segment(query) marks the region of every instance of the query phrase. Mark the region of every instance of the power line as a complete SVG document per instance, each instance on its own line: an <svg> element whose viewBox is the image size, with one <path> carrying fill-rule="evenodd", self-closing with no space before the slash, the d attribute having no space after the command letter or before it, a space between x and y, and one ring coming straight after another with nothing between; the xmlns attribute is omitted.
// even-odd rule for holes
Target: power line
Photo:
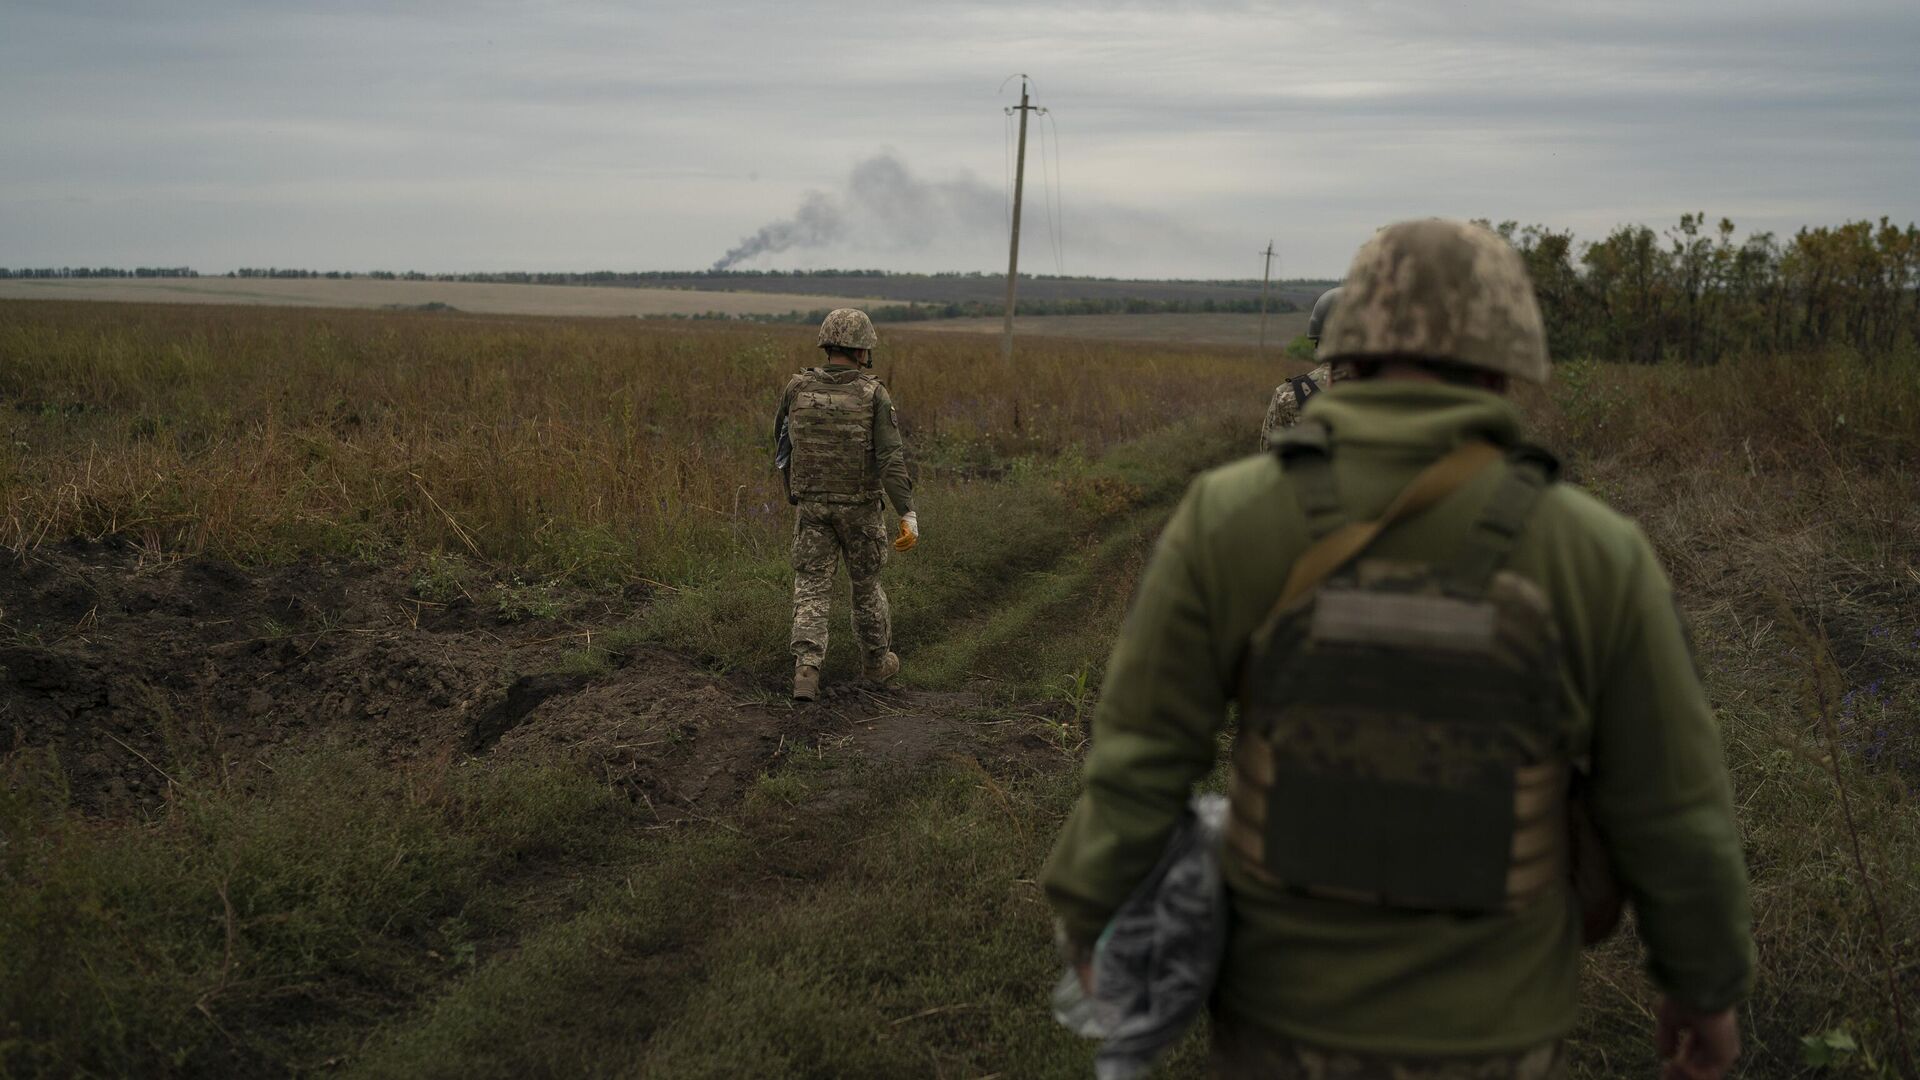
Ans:
<svg viewBox="0 0 1920 1080"><path fill-rule="evenodd" d="M1047 127L1052 130L1051 144L1054 157L1052 188L1054 203L1053 216L1057 271L1064 277L1064 237L1063 174L1060 159L1060 151L1056 117L1049 111L1043 111Z"/></svg>
<svg viewBox="0 0 1920 1080"><path fill-rule="evenodd" d="M1058 181L1057 129L1053 140L1056 150L1051 166L1047 154L1048 142L1047 130L1049 125L1043 123L1040 127L1042 168L1043 174L1043 209L1046 214L1051 253L1056 266L1056 273L1064 277L1062 248L1060 240ZM1043 112L1042 116L1051 116Z"/></svg>

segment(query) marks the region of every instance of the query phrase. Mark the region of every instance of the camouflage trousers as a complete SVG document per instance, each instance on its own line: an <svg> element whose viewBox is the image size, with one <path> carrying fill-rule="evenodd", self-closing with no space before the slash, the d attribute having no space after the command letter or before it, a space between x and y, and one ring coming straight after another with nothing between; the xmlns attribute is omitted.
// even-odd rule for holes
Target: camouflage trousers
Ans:
<svg viewBox="0 0 1920 1080"><path fill-rule="evenodd" d="M883 657L890 647L890 614L887 598L878 577L891 548L880 503L849 505L805 501L798 503L791 557L795 571L794 606L791 646L797 665L821 666L825 658L833 587L839 563L844 557L851 581L853 630L860 645L864 665Z"/></svg>
<svg viewBox="0 0 1920 1080"><path fill-rule="evenodd" d="M1304 1046L1252 1024L1215 1013L1212 1026L1211 1075L1217 1080L1562 1080L1568 1070L1564 1045L1556 1042L1509 1054L1460 1058L1415 1058L1376 1056Z"/></svg>

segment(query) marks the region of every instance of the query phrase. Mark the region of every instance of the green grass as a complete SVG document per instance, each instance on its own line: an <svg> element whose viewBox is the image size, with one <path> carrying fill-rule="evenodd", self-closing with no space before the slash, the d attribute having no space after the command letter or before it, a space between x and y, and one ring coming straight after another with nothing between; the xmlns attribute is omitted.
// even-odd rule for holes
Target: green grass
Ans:
<svg viewBox="0 0 1920 1080"><path fill-rule="evenodd" d="M844 795L826 812L807 800L808 781L779 785L780 796L755 800L726 826L682 836L628 880L609 885L574 919L545 929L411 1018L381 1033L348 1072L368 1076L628 1075L694 1077L981 1076L1013 1068L1025 1076L1070 1076L1090 1071L1090 1047L1062 1036L1045 1013L1044 992L1056 973L1042 900L1031 877L1074 790L1060 771L999 778L971 764L949 762L918 776L883 776L829 751L797 766L801 773L838 773L810 793ZM1190 1072L1197 1047L1175 1069Z"/></svg>
<svg viewBox="0 0 1920 1080"><path fill-rule="evenodd" d="M185 762L174 762L167 804L147 822L112 827L68 812L57 764L40 754L9 759L0 818L0 1060L10 1074L189 1075L312 1066L340 1052L342 1034L384 1016L434 985L486 961L492 940L512 930L528 877L560 865L578 875L610 860L632 858L635 811L583 776L555 768L443 766L395 772L346 746L271 757L272 770L256 785L227 787Z"/></svg>
<svg viewBox="0 0 1920 1080"><path fill-rule="evenodd" d="M896 646L906 660L903 677L909 685L951 688L975 674L1028 680L1072 673L1111 644L1102 638L1131 589L1131 574L1149 540L1194 472L1245 449L1248 408L1236 415L1219 409L1120 446L1096 462L1069 451L1053 459L1021 458L1003 480L925 489L919 497L924 540L911 552L893 555L883 578L891 603ZM636 629L641 637L693 652L719 668L777 674L789 665L792 569L783 550L732 562L700 583L676 590L649 609ZM848 625L836 618L826 674L831 679L855 675L858 663ZM836 592L837 613L848 610L844 583Z"/></svg>

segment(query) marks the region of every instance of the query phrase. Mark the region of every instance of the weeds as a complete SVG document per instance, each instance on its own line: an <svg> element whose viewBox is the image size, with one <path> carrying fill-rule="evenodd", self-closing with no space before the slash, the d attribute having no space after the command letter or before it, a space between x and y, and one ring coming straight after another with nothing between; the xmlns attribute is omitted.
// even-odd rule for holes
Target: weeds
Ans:
<svg viewBox="0 0 1920 1080"><path fill-rule="evenodd" d="M1570 462L1575 478L1639 521L1654 542L1691 620L1705 682L1720 716L1749 858L1762 975L1747 1013L1749 1075L1791 1075L1803 1059L1803 1040L1819 1041L1822 1067L1843 1075L1886 1075L1901 1054L1890 1002L1920 992L1909 958L1892 988L1879 942L1908 957L1920 931L1920 822L1912 812L1920 781L1920 732L1906 703L1920 694L1920 519L1920 368L1899 361L1868 362L1840 349L1815 356L1728 363L1712 370L1561 364L1552 400L1534 398L1535 429ZM1576 1039L1589 1076L1652 1068L1634 995L1644 993L1633 948L1615 944L1588 958L1593 985L1618 989L1591 1000ZM1844 782L1865 850L1854 858L1836 777ZM1876 906L1887 920L1884 935L1876 930ZM1859 1047L1845 1050L1836 1031Z"/></svg>
<svg viewBox="0 0 1920 1080"><path fill-rule="evenodd" d="M443 552L432 551L425 554L412 582L414 591L421 599L438 604L447 604L461 598L472 599L467 586L474 576L468 566L458 558Z"/></svg>
<svg viewBox="0 0 1920 1080"><path fill-rule="evenodd" d="M58 405L11 411L4 442L33 447L0 455L0 543L30 547L51 537L133 534L160 548L266 560L314 553L378 559L411 552L458 553L494 570L564 575L583 584L644 578L680 585L738 558L763 558L783 551L787 509L770 463L769 422L786 375L819 360L807 331L357 312L301 312L0 302L0 398ZM1016 370L994 362L990 341L891 332L876 371L890 382L924 485L965 482L971 462L1054 456L1073 446L1093 453L1224 401L1259 400L1270 387L1261 365L1170 347L1150 353L1088 343L1029 353ZM426 588L450 598L442 567L428 564Z"/></svg>
<svg viewBox="0 0 1920 1080"><path fill-rule="evenodd" d="M179 762L167 805L145 829L105 829L71 815L56 763L31 753L8 758L0 807L0 911L0 1048L10 1069L154 1076L280 1070L295 1064L333 1024L364 1021L481 957L482 942L512 922L511 892L489 881L529 860L602 859L622 849L616 824L631 812L586 778L544 768L392 772L343 747L279 759L256 787L232 788Z"/></svg>
<svg viewBox="0 0 1920 1080"><path fill-rule="evenodd" d="M192 754L196 731L181 731L162 808L146 823L103 823L72 812L60 763L37 752L8 757L0 796L0 1060L15 1073L252 1074L336 1067L366 1075L643 1074L1062 1075L1086 1070L1086 1051L1051 1029L1038 999L1054 965L1032 872L1075 790L1058 753L1004 772L941 759L907 776L857 766L830 738L800 743L709 824L669 826L569 768L445 763L395 771L342 748L279 756L246 788ZM546 617L551 594L526 582L647 580L654 602L635 629L586 637L560 663L572 673L605 676L635 640L664 642L723 667L773 674L785 664L788 511L765 464L763 419L785 371L813 359L802 332L386 314L243 312L0 304L0 394L36 405L0 416L0 539L19 544L116 531L157 550L200 549L258 558L331 553L415 560L414 591L428 604L473 597L506 617ZM1750 1076L1889 1074L1902 1049L1885 999L1920 992L1911 953L1920 936L1920 729L1920 365L1837 352L1690 369L1562 365L1556 389L1528 398L1535 433L1651 536L1694 625L1702 670L1721 719L1752 873L1762 978L1744 1014ZM1272 369L1196 353L1063 345L1030 351L1016 372L986 362L992 345L890 334L883 357L920 471L928 539L886 571L911 684L966 691L966 754L1037 734L1073 745L1154 530L1193 471L1251 445ZM1580 1076L1653 1074L1637 945L1625 935L1589 957L1586 1010L1574 1036ZM1825 642L1823 723L1798 625ZM1834 779L1845 782L1861 849L1854 855ZM659 753L685 753L688 727L668 726ZM1198 1075L1191 1049L1166 1075Z"/></svg>
<svg viewBox="0 0 1920 1080"><path fill-rule="evenodd" d="M507 622L519 622L531 619L549 619L557 617L563 610L564 604L556 589L557 582L526 583L516 576L509 581L496 586L494 590L494 607L499 618Z"/></svg>

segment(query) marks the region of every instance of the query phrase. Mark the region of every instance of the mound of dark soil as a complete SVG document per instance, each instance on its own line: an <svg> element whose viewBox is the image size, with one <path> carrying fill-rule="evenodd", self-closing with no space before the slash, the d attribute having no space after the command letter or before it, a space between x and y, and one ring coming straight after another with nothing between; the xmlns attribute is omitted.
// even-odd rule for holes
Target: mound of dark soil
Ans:
<svg viewBox="0 0 1920 1080"><path fill-rule="evenodd" d="M122 812L161 801L170 784L247 775L280 747L346 742L394 761L472 756L559 759L579 764L670 818L722 809L790 749L824 737L845 738L883 767L913 767L949 746L972 697L837 687L818 705L794 709L777 686L710 673L670 650L645 647L614 657L610 670L590 674L564 672L566 656L631 618L645 598L580 591L543 594L542 616L514 620L478 589L445 605L423 600L400 569L320 561L253 571L207 557L161 558L124 545L72 544L22 554L0 551L0 754L31 748L54 750L68 775L75 805L95 813ZM969 749L1018 756L1033 748Z"/></svg>

